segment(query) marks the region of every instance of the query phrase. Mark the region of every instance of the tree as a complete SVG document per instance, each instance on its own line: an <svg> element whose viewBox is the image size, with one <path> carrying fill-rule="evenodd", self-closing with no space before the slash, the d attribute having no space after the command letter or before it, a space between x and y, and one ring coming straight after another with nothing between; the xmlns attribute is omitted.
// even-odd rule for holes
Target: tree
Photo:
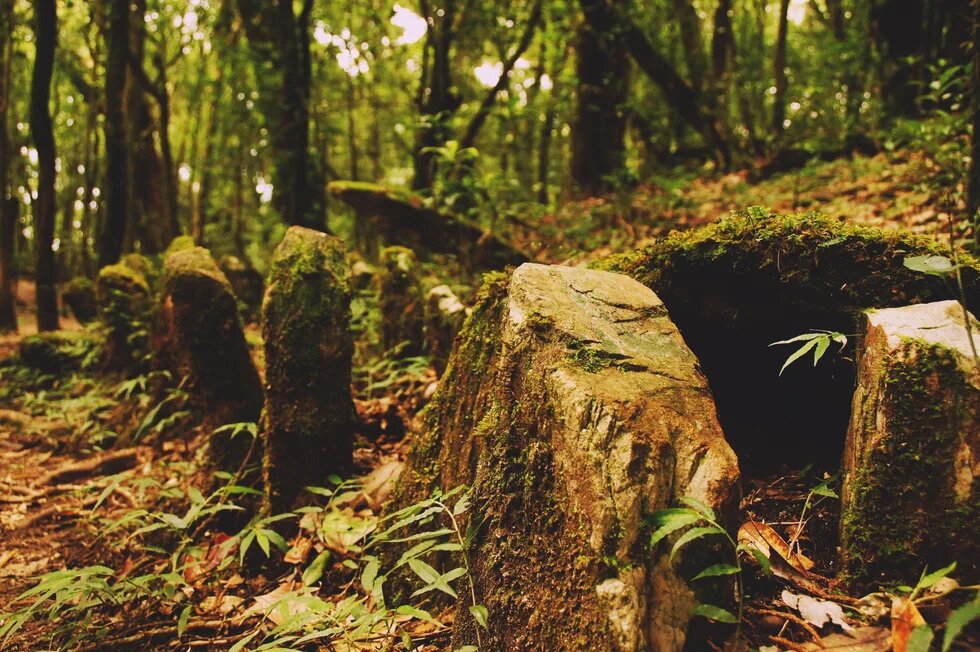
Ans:
<svg viewBox="0 0 980 652"><path fill-rule="evenodd" d="M782 133L784 128L785 112L785 99L788 82L786 71L786 52L788 21L789 0L781 0L778 17L777 37L773 60L775 87L772 116L772 133L777 139Z"/></svg>
<svg viewBox="0 0 980 652"><path fill-rule="evenodd" d="M128 141L126 132L125 96L126 90L130 19L130 0L108 0L108 25L106 30L107 52L105 71L105 119L104 123L106 170L106 203L105 218L99 241L98 264L102 267L117 262L121 256L125 240L129 209L129 178Z"/></svg>
<svg viewBox="0 0 980 652"><path fill-rule="evenodd" d="M31 85L30 118L31 133L38 155L38 181L37 198L34 207L35 278L36 282L37 324L39 331L56 330L59 324L57 305L57 270L53 248L55 217L55 146L49 102L57 35L57 21L55 0L36 0L35 5L35 31L36 51Z"/></svg>
<svg viewBox="0 0 980 652"><path fill-rule="evenodd" d="M973 0L973 32L972 36L973 48L973 73L971 159L969 171L968 194L968 217L973 221L974 237L974 252L980 255L980 0Z"/></svg>
<svg viewBox="0 0 980 652"><path fill-rule="evenodd" d="M13 273L14 239L16 235L16 221L15 200L9 197L9 187L10 165L12 153L8 128L8 110L10 106L10 93L11 65L13 54L13 38L14 0L0 0L0 331L17 331L17 320L15 306L15 286L13 282Z"/></svg>
<svg viewBox="0 0 980 652"><path fill-rule="evenodd" d="M327 229L315 204L314 185L321 186L322 181L309 156L309 106L311 79L310 24L313 0L303 0L298 14L294 13L294 2L259 0L238 0L237 4L252 51L256 76L261 85L260 102L267 121L275 170L273 178L273 201L284 223L322 230Z"/></svg>

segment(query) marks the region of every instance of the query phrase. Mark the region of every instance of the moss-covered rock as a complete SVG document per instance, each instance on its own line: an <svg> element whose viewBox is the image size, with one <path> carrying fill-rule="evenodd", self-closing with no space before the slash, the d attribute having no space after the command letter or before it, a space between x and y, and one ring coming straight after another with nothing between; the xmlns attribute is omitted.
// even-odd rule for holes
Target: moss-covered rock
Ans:
<svg viewBox="0 0 980 652"><path fill-rule="evenodd" d="M157 352L161 364L171 368L195 397L205 415L207 425L217 426L229 423L257 421L262 407L263 395L260 379L250 355L237 309L237 302L228 281L206 249L195 247L172 252L166 256L164 264L164 290L161 303ZM211 458L220 468L236 471L250 443L243 436L230 442L223 437L211 439Z"/></svg>
<svg viewBox="0 0 980 652"><path fill-rule="evenodd" d="M98 355L98 342L91 332L83 331L53 331L24 337L18 345L18 356L21 363L45 374L60 375L82 368Z"/></svg>
<svg viewBox="0 0 980 652"><path fill-rule="evenodd" d="M107 370L128 373L137 373L147 368L150 351L150 334L151 296L149 286L144 275L122 263L105 267L99 272L96 282L96 292L100 318L105 327L105 349L103 364Z"/></svg>
<svg viewBox="0 0 980 652"><path fill-rule="evenodd" d="M422 198L381 185L360 182L334 181L329 184L327 192L352 207L357 217L356 230L359 247L373 255L382 245L396 245L408 247L420 253L425 252L456 255L465 267L473 271L501 269L528 261L529 257L498 237L459 217L441 213L425 206Z"/></svg>
<svg viewBox="0 0 980 652"><path fill-rule="evenodd" d="M849 355L825 356L817 367L798 362L779 377L779 370L792 349L768 345L816 329L854 333L858 315L865 308L893 306L952 298L941 280L911 271L902 265L907 256L949 253L940 243L900 230L889 231L846 224L818 214L776 215L754 208L700 229L678 232L643 250L606 259L600 266L629 274L660 295L709 378L725 432L738 454L744 469L765 471L784 464L801 467L814 461L826 468L837 468L848 423L855 371ZM964 278L971 304L980 305L980 290L975 261L964 255Z"/></svg>
<svg viewBox="0 0 980 652"><path fill-rule="evenodd" d="M423 291L413 251L406 247L384 247L380 253L380 265L377 276L377 288L379 308L382 316L382 345L385 351L391 351L402 357L419 355L422 351L424 320L424 306Z"/></svg>
<svg viewBox="0 0 980 652"><path fill-rule="evenodd" d="M176 252L194 248L197 247L192 237L188 235L179 235L172 240L164 252L164 259L171 254Z"/></svg>
<svg viewBox="0 0 980 652"><path fill-rule="evenodd" d="M225 255L218 260L218 265L230 283L236 296L239 301L242 313L251 321L255 320L259 315L263 298L264 282L262 275L253 267L235 256Z"/></svg>
<svg viewBox="0 0 980 652"><path fill-rule="evenodd" d="M343 242L337 238L306 228L295 226L290 228L274 253L268 286L263 304L263 329L266 363L266 409L264 419L265 454L264 467L269 508L274 513L290 510L306 485L323 485L330 474L349 472L352 463L353 435L356 419L351 392L351 364L353 344L350 328L350 290Z"/></svg>
<svg viewBox="0 0 980 652"><path fill-rule="evenodd" d="M98 304L96 294L95 285L88 277L76 277L67 283L62 293L62 301L68 306L79 323L86 324L95 320L98 316Z"/></svg>
<svg viewBox="0 0 980 652"><path fill-rule="evenodd" d="M425 352L429 357L438 376L442 376L445 371L454 341L470 311L460 300L448 285L440 285L430 289L426 296L425 313Z"/></svg>
<svg viewBox="0 0 980 652"><path fill-rule="evenodd" d="M394 508L414 502L436 487L446 491L463 483L472 486L472 542L467 553L479 603L489 610L489 627L482 637L486 650L663 650L706 649L701 632L689 631L690 610L699 600L724 605L731 595L731 584L724 580L697 585L686 580L719 555L705 539L671 564L667 550L648 550L644 517L687 496L707 503L729 520L738 502L738 466L718 424L707 383L656 295L626 276L587 270L524 264L510 278L490 277L463 329L400 480ZM470 618L456 617L454 645L475 642ZM601 366L582 362L593 358L605 361Z"/></svg>
<svg viewBox="0 0 980 652"><path fill-rule="evenodd" d="M913 584L924 567L935 570L955 560L958 564L956 578L975 583L980 554L980 371L968 342L961 306L953 300L870 312L865 317L863 341L859 350L858 381L845 451L841 528L843 569L851 582L869 588L883 581ZM980 344L980 323L973 320L974 339Z"/></svg>

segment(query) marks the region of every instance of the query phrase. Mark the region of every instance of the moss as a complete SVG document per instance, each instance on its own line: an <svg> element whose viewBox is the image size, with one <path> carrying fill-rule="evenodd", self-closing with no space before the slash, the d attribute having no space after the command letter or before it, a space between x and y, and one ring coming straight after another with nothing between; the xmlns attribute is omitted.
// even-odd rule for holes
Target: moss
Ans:
<svg viewBox="0 0 980 652"><path fill-rule="evenodd" d="M957 357L948 348L904 337L900 350L882 361L884 378L881 396L876 399L876 408L864 416L877 422L864 425L872 437L882 413L890 436L869 443L870 453L854 471L841 521L841 537L846 553L844 569L848 581L870 587L886 578L912 583L926 565L932 570L958 560L959 579L976 580L977 555L980 550L980 506L960 503L953 490L956 452L961 443L963 423L977 423L980 414L967 414L969 398L977 390L965 382Z"/></svg>
<svg viewBox="0 0 980 652"><path fill-rule="evenodd" d="M80 276L69 281L62 293L62 300L71 310L77 320L82 324L86 324L96 319L98 315L98 306L95 285L89 278Z"/></svg>
<svg viewBox="0 0 980 652"><path fill-rule="evenodd" d="M108 370L135 373L145 368L149 353L150 289L145 277L137 271L124 264L114 264L100 270L96 283L96 291L100 317L106 330L104 364Z"/></svg>
<svg viewBox="0 0 980 652"><path fill-rule="evenodd" d="M173 239L164 252L164 258L175 252L194 248L196 245L192 237L187 235L180 235Z"/></svg>
<svg viewBox="0 0 980 652"><path fill-rule="evenodd" d="M267 446L264 467L269 492L268 507L275 512L288 510L306 485L322 485L330 474L346 474L352 465L353 435L356 419L350 390L353 344L350 328L350 289L343 243L339 239L307 229L292 226L275 252L263 312L267 386L266 433Z"/></svg>
<svg viewBox="0 0 980 652"><path fill-rule="evenodd" d="M165 257L164 269L165 273L165 283L169 283L176 278L185 278L191 276L206 277L212 281L224 287L228 292L233 293L232 287L227 278L218 266L208 250L202 247L184 247L167 253Z"/></svg>

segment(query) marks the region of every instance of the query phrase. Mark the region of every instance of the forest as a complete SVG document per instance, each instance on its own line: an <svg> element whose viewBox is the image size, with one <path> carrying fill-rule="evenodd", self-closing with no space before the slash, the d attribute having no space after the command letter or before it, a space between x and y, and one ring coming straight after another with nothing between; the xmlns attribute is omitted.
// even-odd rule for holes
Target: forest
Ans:
<svg viewBox="0 0 980 652"><path fill-rule="evenodd" d="M0 0L0 651L291 651L938 652L980 649L980 320L980 0Z"/></svg>

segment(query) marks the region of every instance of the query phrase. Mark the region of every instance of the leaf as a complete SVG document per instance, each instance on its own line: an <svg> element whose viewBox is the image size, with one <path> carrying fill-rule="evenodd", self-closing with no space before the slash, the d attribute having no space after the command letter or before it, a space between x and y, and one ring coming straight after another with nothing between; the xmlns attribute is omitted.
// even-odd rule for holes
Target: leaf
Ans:
<svg viewBox="0 0 980 652"><path fill-rule="evenodd" d="M795 361L803 356L811 349L815 347L819 340L817 339L811 339L789 356L781 368L779 373L780 377L787 367Z"/></svg>
<svg viewBox="0 0 980 652"><path fill-rule="evenodd" d="M822 337L816 340L817 343L814 352L813 366L816 367L819 361L830 346L830 337Z"/></svg>
<svg viewBox="0 0 980 652"><path fill-rule="evenodd" d="M915 590L930 588L943 578L950 574L956 568L956 562L954 561L949 565L936 571L927 575L925 573L925 568L916 585Z"/></svg>
<svg viewBox="0 0 980 652"><path fill-rule="evenodd" d="M182 636L184 631L185 631L194 605L187 605L181 612L177 624L177 633L178 637Z"/></svg>
<svg viewBox="0 0 980 652"><path fill-rule="evenodd" d="M430 624L435 625L441 628L443 624L426 611L422 609L408 605L401 605L395 609L395 613L425 621Z"/></svg>
<svg viewBox="0 0 980 652"><path fill-rule="evenodd" d="M482 605L469 606L469 610L475 620L484 630L488 629L488 611L486 607Z"/></svg>
<svg viewBox="0 0 980 652"><path fill-rule="evenodd" d="M711 507L700 501L694 498L685 496L680 499L682 503L693 509L708 520L715 521L717 520L716 514Z"/></svg>
<svg viewBox="0 0 980 652"><path fill-rule="evenodd" d="M926 624L915 605L910 599L903 597L895 597L892 602L891 611L891 622L893 645L894 652L906 652L914 630Z"/></svg>
<svg viewBox="0 0 980 652"><path fill-rule="evenodd" d="M736 574L740 572L739 567L729 564L716 564L705 569L692 579L696 580L709 577L713 577Z"/></svg>
<svg viewBox="0 0 980 652"><path fill-rule="evenodd" d="M707 604L699 604L691 612L691 616L701 616L719 622L733 624L737 623L737 619L735 615L725 609L715 606Z"/></svg>
<svg viewBox="0 0 980 652"><path fill-rule="evenodd" d="M931 275L944 276L956 271L962 265L954 264L948 257L937 255L922 255L904 258L903 265L907 268L913 271Z"/></svg>
<svg viewBox="0 0 980 652"><path fill-rule="evenodd" d="M929 652L930 647L934 637L932 629L927 625L921 625L914 629L908 639L904 652ZM896 649L893 644L893 649L898 650Z"/></svg>
<svg viewBox="0 0 980 652"><path fill-rule="evenodd" d="M974 601L963 605L955 610L950 616L946 624L942 645L942 651L947 652L956 638L968 624L980 618L980 592L974 600Z"/></svg>
<svg viewBox="0 0 980 652"><path fill-rule="evenodd" d="M838 494L828 487L826 483L822 483L812 489L812 493L818 495L836 499L839 498Z"/></svg>
<svg viewBox="0 0 980 652"><path fill-rule="evenodd" d="M367 593L372 593L380 566L379 562L377 558L370 558L367 563L361 577L361 583Z"/></svg>
<svg viewBox="0 0 980 652"><path fill-rule="evenodd" d="M701 516L695 512L688 509L674 508L660 511L654 514L653 519L654 524L660 527L651 536L650 546L654 547L657 543L670 534L686 526L702 520Z"/></svg>
<svg viewBox="0 0 980 652"><path fill-rule="evenodd" d="M681 548L691 542L702 537L712 535L723 535L724 531L714 526L706 526L691 529L686 532L675 542L670 554L670 560L672 561Z"/></svg>
<svg viewBox="0 0 980 652"><path fill-rule="evenodd" d="M324 549L304 571L302 577L303 585L310 586L316 583L323 575L325 567L331 556L331 552Z"/></svg>
<svg viewBox="0 0 980 652"><path fill-rule="evenodd" d="M786 605L797 610L805 620L817 627L823 627L827 622L832 622L846 631L851 631L853 627L845 620L842 607L835 602L817 599L807 595L798 595L784 589L781 594L781 598Z"/></svg>

